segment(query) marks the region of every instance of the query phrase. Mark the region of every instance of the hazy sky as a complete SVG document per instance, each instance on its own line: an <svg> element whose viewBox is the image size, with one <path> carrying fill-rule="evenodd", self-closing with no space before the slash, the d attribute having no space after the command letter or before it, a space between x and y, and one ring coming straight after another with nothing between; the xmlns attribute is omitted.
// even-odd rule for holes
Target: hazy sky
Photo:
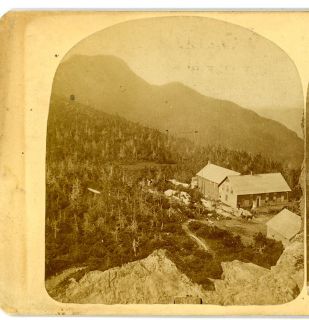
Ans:
<svg viewBox="0 0 309 320"><path fill-rule="evenodd" d="M67 55L65 59L74 54L96 55L101 54L115 55L123 59L134 72L150 83L160 85L175 81L181 82L208 96L233 101L247 108L288 108L303 107L302 87L298 73L292 61L281 49L271 42L247 29L238 26L212 19L195 17L167 17L165 18L143 19L119 24L96 33L78 43Z"/></svg>

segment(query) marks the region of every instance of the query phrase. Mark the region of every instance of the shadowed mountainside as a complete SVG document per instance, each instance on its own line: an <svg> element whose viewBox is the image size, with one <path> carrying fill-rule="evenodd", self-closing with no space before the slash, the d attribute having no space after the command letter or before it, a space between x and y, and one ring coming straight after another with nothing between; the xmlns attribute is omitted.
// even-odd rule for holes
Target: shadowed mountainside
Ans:
<svg viewBox="0 0 309 320"><path fill-rule="evenodd" d="M291 108L287 109L283 108L278 113L278 109L268 108L263 108L261 109L257 109L255 110L259 115L276 121L284 125L291 130L295 132L296 132L299 137L303 138L303 131L301 125L303 117L303 108Z"/></svg>
<svg viewBox="0 0 309 320"><path fill-rule="evenodd" d="M261 117L254 112L241 107L231 102L207 97L180 83L175 82L160 86L151 85L139 77L119 58L112 56L78 56L72 57L60 65L56 73L53 88L52 95L68 97L72 95L79 102L111 114L118 114L123 117L163 131L168 130L175 135L182 135L185 131L187 138L194 139L202 145L217 144L236 150L244 150L254 153L261 153L296 167L301 163L303 156L303 141L292 131L275 121ZM193 131L199 131L195 136Z"/></svg>

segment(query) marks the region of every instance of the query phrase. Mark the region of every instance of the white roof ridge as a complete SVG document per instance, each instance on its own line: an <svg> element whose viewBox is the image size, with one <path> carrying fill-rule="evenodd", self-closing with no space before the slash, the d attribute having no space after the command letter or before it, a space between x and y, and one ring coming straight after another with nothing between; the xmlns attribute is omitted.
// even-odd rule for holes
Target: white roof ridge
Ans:
<svg viewBox="0 0 309 320"><path fill-rule="evenodd" d="M233 170L229 169L210 163L209 163L197 173L197 176L200 176L212 182L214 182L218 184L222 182L227 176L236 175L240 175L240 173Z"/></svg>
<svg viewBox="0 0 309 320"><path fill-rule="evenodd" d="M252 194L258 194L278 192L287 192L292 191L283 176L279 171L275 173L252 174L246 175L232 176L228 177L235 193L239 195Z"/></svg>

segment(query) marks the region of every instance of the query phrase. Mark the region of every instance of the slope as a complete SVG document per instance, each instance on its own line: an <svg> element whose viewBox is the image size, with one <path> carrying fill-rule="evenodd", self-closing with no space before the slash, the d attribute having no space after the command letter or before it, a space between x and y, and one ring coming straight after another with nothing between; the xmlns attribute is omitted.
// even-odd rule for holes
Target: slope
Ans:
<svg viewBox="0 0 309 320"><path fill-rule="evenodd" d="M210 260L207 252L201 251L193 240L187 236L181 225L186 219L200 217L201 212L198 206L182 207L177 204L170 204L164 196L148 192L144 182L152 178L151 188L163 191L171 187L166 180L173 178L189 182L193 176L210 159L214 162L242 172L246 165L246 170L261 171L284 171L289 181L290 172L279 164L262 157L256 157L244 152L238 152L215 146L197 147L185 139L169 137L155 129L150 129L117 116L104 113L73 101L53 99L50 109L47 134L46 175L46 275L50 276L67 268L88 265L92 269L103 271L139 259L143 259L156 249L166 248L179 269L192 280L208 288L210 284L208 278L220 277L221 271L219 261ZM190 189L191 200L198 201L199 196L197 190ZM99 194L92 193L89 188L99 190Z"/></svg>
<svg viewBox="0 0 309 320"><path fill-rule="evenodd" d="M299 137L303 138L303 131L301 126L303 119L303 114L304 110L301 108L293 108L287 109L281 108L279 112L278 109L268 108L263 108L261 109L255 109L256 113L264 117L274 120L284 125L291 130L295 132L296 132Z"/></svg>
<svg viewBox="0 0 309 320"><path fill-rule="evenodd" d="M55 76L53 87L52 96L70 97L72 94L77 101L108 113L121 115L127 119L141 123L146 126L156 128L162 131L168 130L176 135L180 135L184 132L198 131L198 135L186 134L188 138L193 139L202 145L214 144L238 150L245 150L254 154L261 153L292 166L298 166L303 158L303 141L292 131L275 121L261 117L254 112L241 107L231 102L207 97L180 83L176 82L161 86L157 86L149 84L139 77L120 59L113 56L73 56L59 66Z"/></svg>

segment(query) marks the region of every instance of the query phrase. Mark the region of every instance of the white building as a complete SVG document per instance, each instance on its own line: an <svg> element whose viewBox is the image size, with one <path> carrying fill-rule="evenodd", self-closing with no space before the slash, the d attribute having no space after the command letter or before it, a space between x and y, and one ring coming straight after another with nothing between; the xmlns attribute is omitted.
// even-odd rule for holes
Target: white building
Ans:
<svg viewBox="0 0 309 320"><path fill-rule="evenodd" d="M275 239L282 242L284 246L289 245L290 241L296 234L300 232L302 224L301 217L292 212L287 209L284 209L276 215L266 223L267 227L267 238Z"/></svg>

